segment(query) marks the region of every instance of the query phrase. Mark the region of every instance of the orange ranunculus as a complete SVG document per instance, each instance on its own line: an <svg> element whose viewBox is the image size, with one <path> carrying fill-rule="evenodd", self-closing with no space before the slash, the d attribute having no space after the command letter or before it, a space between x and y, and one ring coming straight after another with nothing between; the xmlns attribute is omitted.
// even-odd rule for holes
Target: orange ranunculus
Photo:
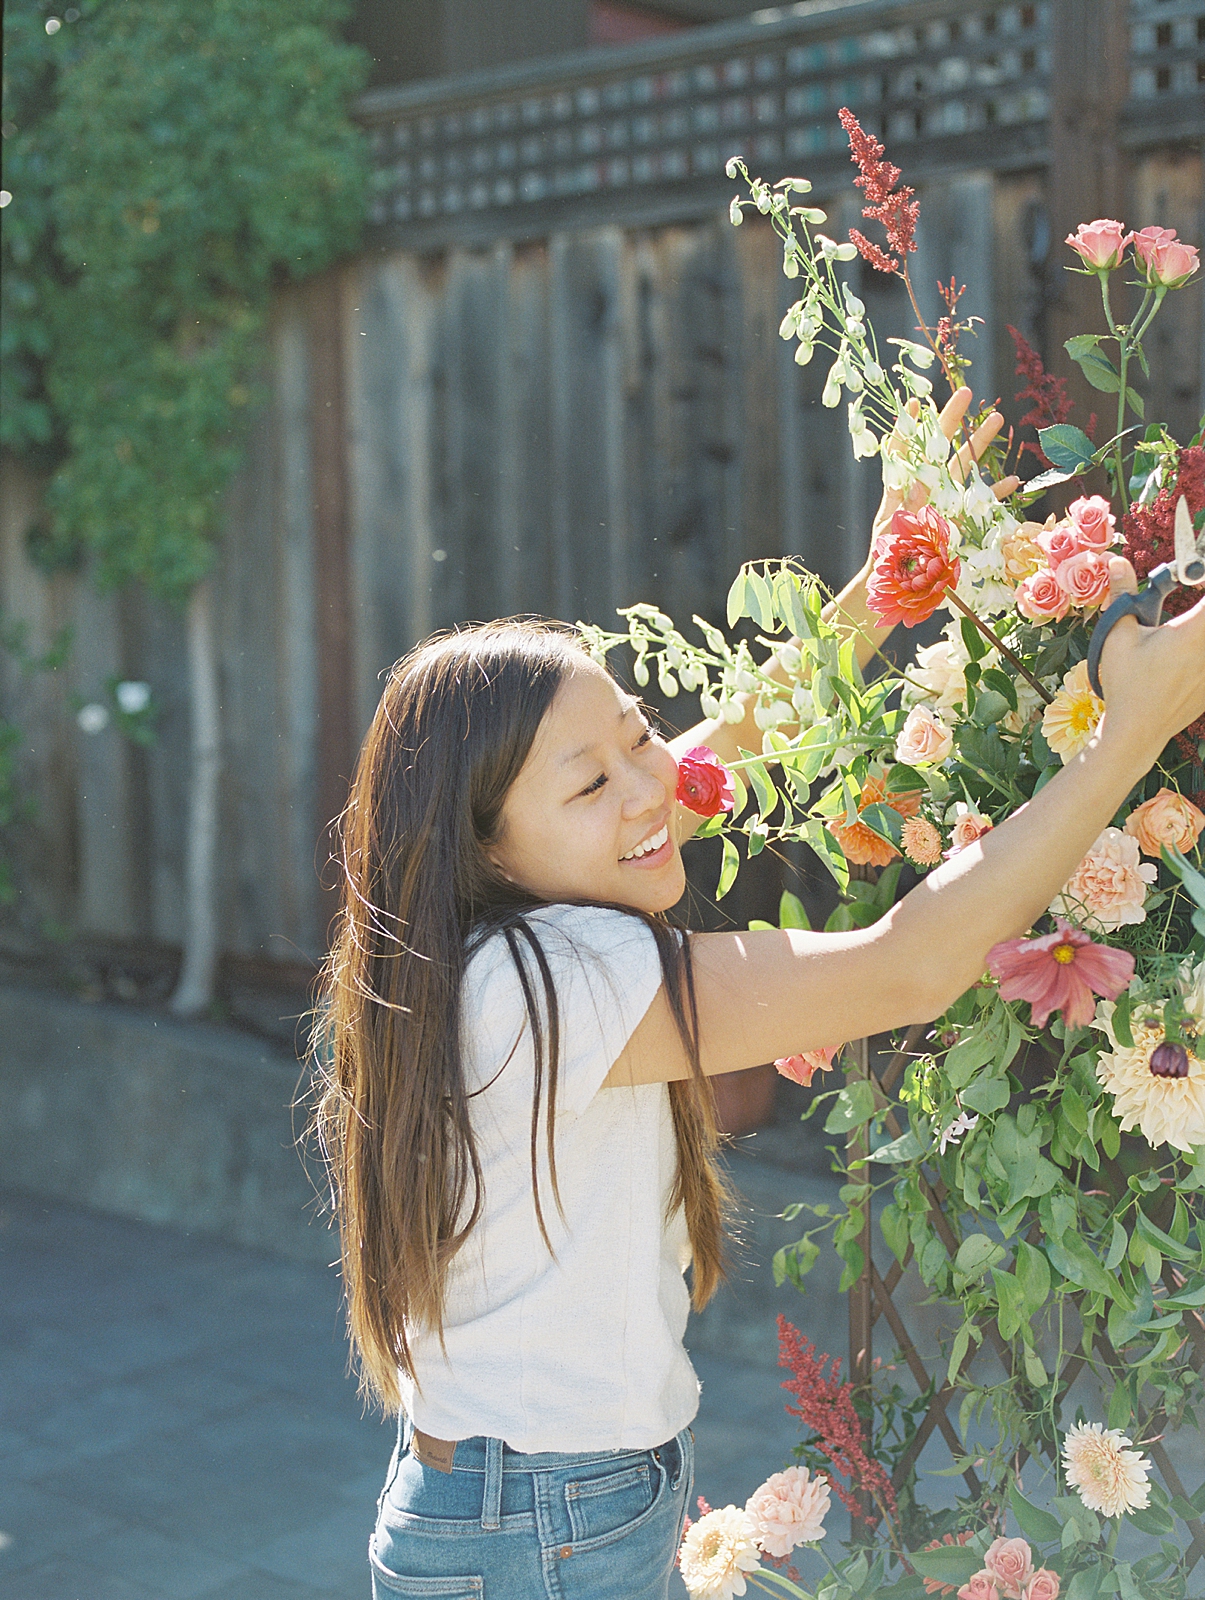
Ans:
<svg viewBox="0 0 1205 1600"><path fill-rule="evenodd" d="M1205 813L1185 797L1164 785L1158 793L1131 812L1124 825L1124 831L1135 838L1144 854L1158 858L1164 844L1185 854L1194 847L1205 825Z"/></svg>
<svg viewBox="0 0 1205 1600"><path fill-rule="evenodd" d="M882 838L861 821L849 825L841 818L833 818L825 824L839 844L848 862L852 864L886 866L899 855L899 851L888 841ZM869 777L863 787L858 804L859 814L875 802L885 803L905 818L914 817L920 809L922 790L889 791L884 778Z"/></svg>

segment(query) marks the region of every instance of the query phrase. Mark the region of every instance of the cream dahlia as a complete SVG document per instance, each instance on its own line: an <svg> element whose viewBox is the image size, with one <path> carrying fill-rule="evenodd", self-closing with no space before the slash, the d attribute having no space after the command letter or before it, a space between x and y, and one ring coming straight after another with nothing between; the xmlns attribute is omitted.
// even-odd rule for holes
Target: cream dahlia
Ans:
<svg viewBox="0 0 1205 1600"><path fill-rule="evenodd" d="M1148 1479L1152 1464L1141 1452L1127 1448L1132 1441L1119 1430L1103 1428L1100 1423L1075 1423L1067 1432L1064 1443L1063 1460L1067 1483L1075 1488L1086 1507L1107 1517L1120 1517L1124 1513L1148 1507L1150 1494Z"/></svg>
<svg viewBox="0 0 1205 1600"><path fill-rule="evenodd" d="M728 1600L747 1591L745 1573L755 1570L760 1563L754 1522L745 1510L730 1505L707 1513L688 1529L680 1547L679 1568L689 1594L701 1600Z"/></svg>
<svg viewBox="0 0 1205 1600"><path fill-rule="evenodd" d="M798 1544L818 1542L824 1535L823 1522L830 1505L830 1491L827 1478L821 1475L811 1479L807 1468L792 1466L768 1478L749 1499L745 1509L752 1520L760 1548L774 1558L786 1557Z"/></svg>
<svg viewBox="0 0 1205 1600"><path fill-rule="evenodd" d="M1163 1076L1152 1070L1152 1057L1165 1040L1164 1030L1158 1018L1144 1021L1131 1019L1132 1048L1114 1039L1110 1021L1114 1009L1111 1005L1098 1010L1113 1047L1100 1053L1096 1069L1099 1082L1114 1096L1114 1111L1122 1131L1138 1130L1153 1148L1167 1144L1186 1153L1205 1142L1205 1062L1196 1052L1201 1046L1186 1049L1187 1076Z"/></svg>

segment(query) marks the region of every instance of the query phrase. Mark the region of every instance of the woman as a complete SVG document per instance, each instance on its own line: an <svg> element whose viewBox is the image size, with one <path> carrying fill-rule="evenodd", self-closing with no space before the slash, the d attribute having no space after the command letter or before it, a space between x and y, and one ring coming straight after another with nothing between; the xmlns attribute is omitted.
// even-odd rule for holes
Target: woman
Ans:
<svg viewBox="0 0 1205 1600"><path fill-rule="evenodd" d="M678 936L662 919L684 890L680 845L700 820L676 807L676 750L704 742L724 760L749 740L740 725L706 722L667 746L618 684L584 654L568 630L522 623L493 624L426 643L394 669L362 752L344 824L344 910L326 977L323 1042L331 1062L319 1114L340 1215L350 1326L366 1389L404 1418L370 1547L374 1594L458 1599L664 1600L689 1494L698 1385L683 1346L689 1264L695 1306L705 1304L721 1276L724 1203L709 1076L936 1017L981 974L989 947L1024 932L1046 908L1172 734L1205 711L1205 602L1156 631L1125 621L1111 635L1101 665L1109 709L1092 744L1015 816L935 871L872 928L844 934L774 931ZM882 637L865 609L865 572L837 600L865 660ZM951 437L970 397L962 390L943 415ZM993 417L964 451L978 453L1000 424ZM1115 588L1135 585L1128 563L1114 561Z"/></svg>

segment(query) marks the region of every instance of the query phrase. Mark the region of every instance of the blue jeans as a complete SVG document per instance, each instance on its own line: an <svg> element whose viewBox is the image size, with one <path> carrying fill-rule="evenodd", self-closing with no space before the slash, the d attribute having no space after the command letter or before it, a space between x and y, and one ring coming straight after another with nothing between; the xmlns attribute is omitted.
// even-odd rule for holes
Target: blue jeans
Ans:
<svg viewBox="0 0 1205 1600"><path fill-rule="evenodd" d="M476 1437L457 1442L452 1472L445 1474L420 1464L399 1437L369 1548L374 1600L396 1597L437 1597L441 1600L665 1600L695 1472L693 1434L687 1429L655 1450L523 1454L495 1439Z"/></svg>

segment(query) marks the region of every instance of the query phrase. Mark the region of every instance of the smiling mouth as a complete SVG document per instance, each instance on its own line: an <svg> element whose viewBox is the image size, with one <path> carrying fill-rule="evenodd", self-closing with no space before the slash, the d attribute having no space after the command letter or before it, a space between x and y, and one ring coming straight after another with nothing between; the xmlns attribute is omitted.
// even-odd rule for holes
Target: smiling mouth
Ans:
<svg viewBox="0 0 1205 1600"><path fill-rule="evenodd" d="M628 862L637 861L660 852L667 844L669 840L668 824L664 824L656 833L651 835L639 844L631 851L620 858L621 862Z"/></svg>

